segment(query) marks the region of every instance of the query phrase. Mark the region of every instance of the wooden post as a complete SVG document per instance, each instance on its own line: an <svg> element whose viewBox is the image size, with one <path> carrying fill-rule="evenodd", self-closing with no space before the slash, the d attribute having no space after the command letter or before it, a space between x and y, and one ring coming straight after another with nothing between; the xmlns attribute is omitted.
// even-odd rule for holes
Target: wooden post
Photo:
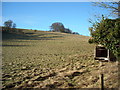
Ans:
<svg viewBox="0 0 120 90"><path fill-rule="evenodd" d="M100 61L99 63L99 67L100 69L102 65L102 61ZM101 74L101 71L100 72Z"/></svg>
<svg viewBox="0 0 120 90"><path fill-rule="evenodd" d="M104 75L102 74L100 74L100 78L101 90L104 90Z"/></svg>
<svg viewBox="0 0 120 90"><path fill-rule="evenodd" d="M73 63L73 59L71 59L71 69L72 71L74 67Z"/></svg>
<svg viewBox="0 0 120 90"><path fill-rule="evenodd" d="M99 76L100 80L100 86L101 90L104 90L104 77L101 66L102 66L102 61L100 61L99 66L99 68L101 68L100 72L99 70L100 74Z"/></svg>
<svg viewBox="0 0 120 90"><path fill-rule="evenodd" d="M110 50L108 48L107 52L107 56L109 62L110 60Z"/></svg>

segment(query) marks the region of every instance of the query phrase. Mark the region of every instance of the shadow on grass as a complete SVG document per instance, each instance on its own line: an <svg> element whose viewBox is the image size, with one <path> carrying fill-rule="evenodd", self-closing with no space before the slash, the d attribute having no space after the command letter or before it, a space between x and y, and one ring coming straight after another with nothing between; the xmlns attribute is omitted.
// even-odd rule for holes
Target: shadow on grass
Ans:
<svg viewBox="0 0 120 90"><path fill-rule="evenodd" d="M2 45L2 47L23 47L28 46L30 45Z"/></svg>
<svg viewBox="0 0 120 90"><path fill-rule="evenodd" d="M10 40L14 39L25 40L51 40L60 39L64 36L63 35L53 36L49 36L47 37L43 35L51 35L51 33L49 34L50 33L45 33L43 34L37 33L38 34L34 33L29 33L25 34L27 33L23 34L9 33L2 33L2 40ZM33 34L37 34L35 35ZM54 33L53 35L55 35Z"/></svg>

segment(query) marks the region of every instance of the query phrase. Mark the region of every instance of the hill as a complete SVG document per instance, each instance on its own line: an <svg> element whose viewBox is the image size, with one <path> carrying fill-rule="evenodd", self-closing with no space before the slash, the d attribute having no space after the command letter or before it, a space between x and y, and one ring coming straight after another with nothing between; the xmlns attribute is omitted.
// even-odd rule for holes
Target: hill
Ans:
<svg viewBox="0 0 120 90"><path fill-rule="evenodd" d="M36 32L32 30L23 30L24 33L20 34L12 33L14 34L7 33L3 33L2 38L3 36L2 51L3 49L2 56L2 64L3 76L2 74L3 86L5 88L98 88L100 87L100 83L99 74L101 71L104 72L105 87L108 88L116 88L118 84L117 67L117 62L103 62L103 65L99 67L99 62L94 60L94 50L95 46L88 43L88 39L91 37L86 36L69 34L56 32L38 31Z"/></svg>

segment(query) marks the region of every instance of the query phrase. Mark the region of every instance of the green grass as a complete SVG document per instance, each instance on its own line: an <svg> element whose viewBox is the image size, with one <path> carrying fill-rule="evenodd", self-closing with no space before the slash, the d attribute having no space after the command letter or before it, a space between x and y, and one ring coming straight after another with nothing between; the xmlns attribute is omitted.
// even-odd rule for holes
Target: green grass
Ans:
<svg viewBox="0 0 120 90"><path fill-rule="evenodd" d="M3 74L3 87L9 88L12 87L18 87L16 88L23 87L34 87L38 88L47 87L53 87L51 88L57 87L61 87L65 88L76 87L80 88L87 87L91 85L91 87L99 87L99 84L97 83L98 79L97 81L92 83L92 80L90 80L89 79L90 75L94 76L94 72L98 72L99 68L98 67L99 63L93 59L94 55L94 50L95 46L88 43L88 40L90 37L79 35L66 34L62 33L52 32L48 32L40 31L34 32L31 30L24 30L25 34L3 34L3 42L2 53L3 59L2 57L3 68L2 66ZM69 75L75 75L72 73L77 71L75 70L78 70L78 72L83 72L79 70L86 70L81 74L76 76L71 76L73 77L72 79L66 76L65 77L65 72L73 72ZM88 81L87 80L90 82L86 84L88 85L83 84ZM59 74L63 74L63 76L59 76ZM116 87L116 83L112 86ZM66 69L65 70L61 72L62 69ZM95 78L98 78L96 77L100 75L96 75ZM117 73L114 72L116 76ZM109 88L109 83L107 85ZM54 73L56 74L54 76L53 72Z"/></svg>

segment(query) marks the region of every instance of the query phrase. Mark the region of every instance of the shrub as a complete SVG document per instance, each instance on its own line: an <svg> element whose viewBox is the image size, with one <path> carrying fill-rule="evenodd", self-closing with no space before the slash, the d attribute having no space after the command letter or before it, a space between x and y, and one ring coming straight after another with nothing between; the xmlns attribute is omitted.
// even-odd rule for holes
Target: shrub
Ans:
<svg viewBox="0 0 120 90"><path fill-rule="evenodd" d="M92 38L91 40L90 38L88 42L91 43L95 43L100 44L104 46L108 49L110 49L113 53L114 55L119 56L120 56L120 29L119 31L120 27L120 19L104 19L104 18L99 22L94 23L92 27L90 28L89 28Z"/></svg>

